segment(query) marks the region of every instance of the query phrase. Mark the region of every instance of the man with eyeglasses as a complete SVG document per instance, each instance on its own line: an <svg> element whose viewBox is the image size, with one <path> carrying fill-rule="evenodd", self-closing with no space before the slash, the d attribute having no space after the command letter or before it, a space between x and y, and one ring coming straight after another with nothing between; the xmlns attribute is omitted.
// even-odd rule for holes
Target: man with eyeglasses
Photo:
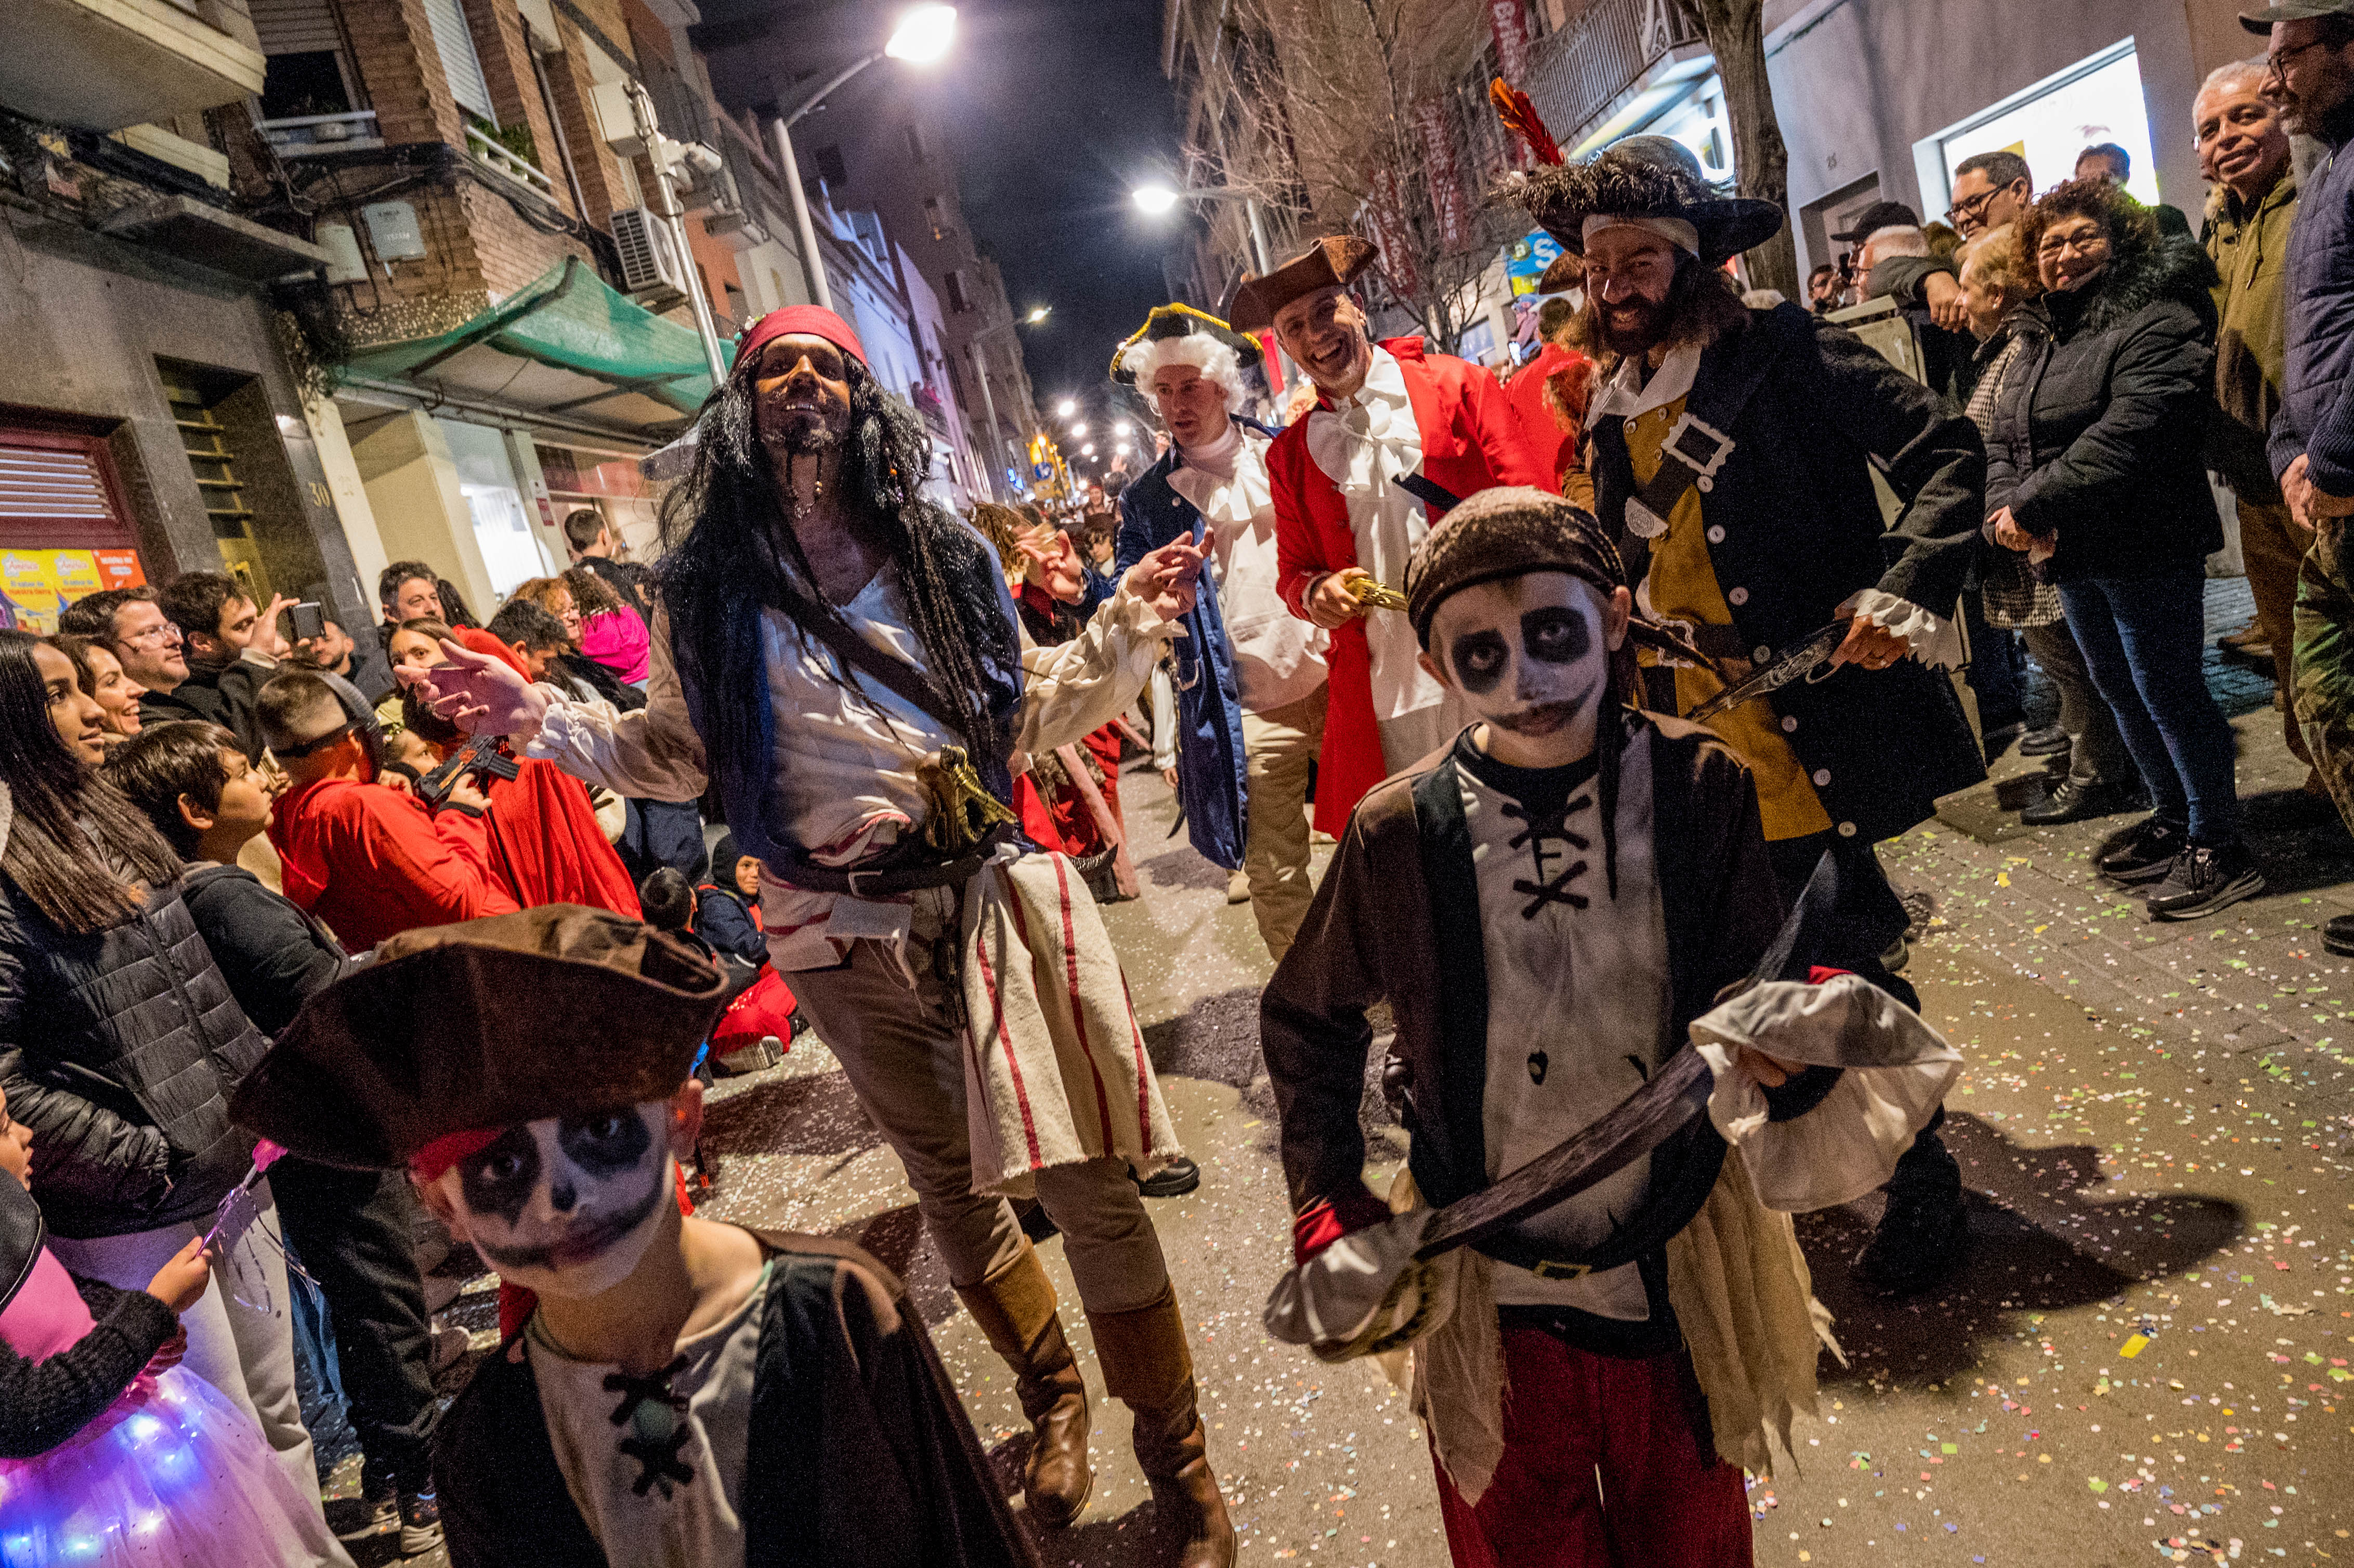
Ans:
<svg viewBox="0 0 2354 1568"><path fill-rule="evenodd" d="M2266 454L2295 522L2316 535L2300 569L2295 620L2294 703L2306 741L2342 818L2354 824L2354 585L2343 559L2343 520L2354 511L2354 160L2338 157L2354 137L2354 0L2289 0L2241 18L2247 30L2268 37L2264 95L2279 108L2285 129L2317 138L2330 153L2299 192L2299 210L2288 247L2286 350L2280 408L2272 419ZM2323 938L2328 951L2354 956L2354 915L2328 919Z"/></svg>
<svg viewBox="0 0 2354 1568"><path fill-rule="evenodd" d="M131 588L103 590L74 601L59 616L60 632L91 638L110 648L122 666L125 675L148 694L171 693L189 678L182 632L164 612L156 588L143 585Z"/></svg>
<svg viewBox="0 0 2354 1568"><path fill-rule="evenodd" d="M1978 154L1966 159L1956 167L1952 191L1952 204L1945 216L1965 239L2010 222L2021 215L2033 201L2033 184L2029 165L2020 154L2005 150Z"/></svg>

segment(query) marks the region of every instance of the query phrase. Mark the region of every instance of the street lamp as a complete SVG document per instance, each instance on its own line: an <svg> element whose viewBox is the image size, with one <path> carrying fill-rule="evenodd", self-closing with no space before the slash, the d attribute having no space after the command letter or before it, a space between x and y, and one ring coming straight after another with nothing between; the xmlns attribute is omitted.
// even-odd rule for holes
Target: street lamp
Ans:
<svg viewBox="0 0 2354 1568"><path fill-rule="evenodd" d="M1055 406L1058 417L1067 418L1076 413L1077 406L1075 398L1066 397Z"/></svg>
<svg viewBox="0 0 2354 1568"><path fill-rule="evenodd" d="M1044 323L1050 313L1052 306L1041 305L1034 308L1023 318L1027 324L1036 325Z"/></svg>
<svg viewBox="0 0 2354 1568"><path fill-rule="evenodd" d="M1131 433L1131 426L1129 421L1123 419L1116 422L1112 428L1112 432L1115 436L1125 437Z"/></svg>
<svg viewBox="0 0 2354 1568"><path fill-rule="evenodd" d="M1091 458L1095 456L1096 449L1092 442L1082 445L1081 451L1083 456Z"/></svg>
<svg viewBox="0 0 2354 1568"><path fill-rule="evenodd" d="M1075 437L1084 438L1087 433L1088 427L1085 421L1079 421L1073 424L1070 428L1070 433Z"/></svg>
<svg viewBox="0 0 2354 1568"><path fill-rule="evenodd" d="M1272 269L1256 193L1246 188L1229 186L1192 187L1180 192L1157 180L1132 188L1131 198L1140 210L1150 217L1162 217L1173 209L1181 200L1241 200L1246 206L1249 231L1260 274L1267 275Z"/></svg>
<svg viewBox="0 0 2354 1568"><path fill-rule="evenodd" d="M945 55L952 40L957 11L953 5L924 3L903 13L884 48L853 61L795 107L771 122L780 175L789 191L801 247L805 279L812 301L822 309L833 308L790 134L790 127L855 75L887 57L914 65L931 65Z"/></svg>
<svg viewBox="0 0 2354 1568"><path fill-rule="evenodd" d="M944 4L928 4L916 5L903 15L885 48L885 56L918 65L931 64L943 57L951 44L957 15L955 6Z"/></svg>

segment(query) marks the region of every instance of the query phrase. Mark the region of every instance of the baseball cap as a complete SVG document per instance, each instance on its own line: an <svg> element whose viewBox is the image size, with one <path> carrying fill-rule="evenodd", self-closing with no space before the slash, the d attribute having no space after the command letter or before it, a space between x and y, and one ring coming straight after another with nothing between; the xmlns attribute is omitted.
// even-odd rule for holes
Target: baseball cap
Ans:
<svg viewBox="0 0 2354 1568"><path fill-rule="evenodd" d="M2241 14L2241 25L2251 33L2268 36L2274 23L2334 16L2354 16L2354 0L2284 0L2279 4L2256 12Z"/></svg>
<svg viewBox="0 0 2354 1568"><path fill-rule="evenodd" d="M1881 201L1864 209L1850 229L1829 236L1831 239L1844 243L1860 242L1881 229L1898 227L1920 228L1921 220L1913 209L1901 202Z"/></svg>

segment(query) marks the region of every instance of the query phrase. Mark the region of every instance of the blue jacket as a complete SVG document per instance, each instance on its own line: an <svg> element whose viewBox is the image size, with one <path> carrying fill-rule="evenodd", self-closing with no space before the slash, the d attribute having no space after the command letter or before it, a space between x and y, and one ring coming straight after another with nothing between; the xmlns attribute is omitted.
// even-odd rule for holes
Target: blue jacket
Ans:
<svg viewBox="0 0 2354 1568"><path fill-rule="evenodd" d="M1230 871L1240 867L1247 824L1247 768L1237 676L1216 593L1204 590L1182 622L1187 636L1172 643L1179 714L1179 795L1193 848L1211 863ZM1145 555L1175 540L1182 534L1200 539L1204 519L1169 482L1169 477L1180 465L1179 450L1172 444L1169 451L1122 492L1114 577L1123 574ZM1271 437L1276 432L1247 419L1246 428Z"/></svg>
<svg viewBox="0 0 2354 1568"><path fill-rule="evenodd" d="M2309 477L2319 489L2334 496L2354 496L2354 397L2349 397L2349 370L2354 370L2354 158L2339 161L2354 133L2354 104L2339 108L2320 130L2332 153L2300 188L2299 207L2289 245L2287 345L2283 403L2271 426L2266 455L2277 478L2301 452L2309 455Z"/></svg>

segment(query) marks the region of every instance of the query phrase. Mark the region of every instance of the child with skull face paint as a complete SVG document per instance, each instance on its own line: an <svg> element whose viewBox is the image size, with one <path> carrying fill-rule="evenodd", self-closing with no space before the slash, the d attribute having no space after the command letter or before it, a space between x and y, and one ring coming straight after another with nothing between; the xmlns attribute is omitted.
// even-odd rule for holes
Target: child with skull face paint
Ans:
<svg viewBox="0 0 2354 1568"><path fill-rule="evenodd" d="M1766 952L1783 921L1749 770L1702 730L1631 709L1637 643L1698 662L1680 634L1636 617L1619 555L1591 516L1555 495L1525 488L1484 491L1450 513L1415 553L1405 588L1425 671L1458 694L1477 717L1446 752L1374 789L1359 805L1299 937L1263 998L1262 1039L1278 1105L1299 1262L1390 1213L1364 1185L1359 1104L1373 1002L1389 1001L1397 1029L1386 1081L1403 1091L1413 1190L1430 1205L1454 1203L1589 1127L1640 1088L1679 1049L1691 1022ZM1430 1360L1431 1341L1416 1344L1416 1405L1431 1434L1450 1547L1458 1568L1513 1563L1670 1563L1716 1568L1752 1561L1740 1462L1765 1468L1763 1431L1812 1403L1814 1340L1802 1262L1781 1218L1766 1215L1704 1117L1614 1174L1461 1255L1466 1284L1439 1335L1470 1333ZM1701 1215L1751 1227L1784 1310L1739 1311L1670 1277L1672 1244ZM1807 1369L1752 1406L1717 1399L1726 1361ZM1797 1115L1837 1080L1759 1059ZM1763 1342L1762 1354L1722 1348L1735 1336Z"/></svg>
<svg viewBox="0 0 2354 1568"><path fill-rule="evenodd" d="M1029 1568L1033 1563L928 1337L897 1281L855 1247L684 1217L674 1199L676 1163L701 1128L701 1087L687 1072L728 991L706 952L633 921L577 905L402 933L378 946L376 963L313 997L239 1090L233 1114L313 1159L408 1171L425 1203L511 1282L536 1293L536 1308L442 1419L434 1468L451 1562L725 1565L811 1562L910 1568L942 1562Z"/></svg>

